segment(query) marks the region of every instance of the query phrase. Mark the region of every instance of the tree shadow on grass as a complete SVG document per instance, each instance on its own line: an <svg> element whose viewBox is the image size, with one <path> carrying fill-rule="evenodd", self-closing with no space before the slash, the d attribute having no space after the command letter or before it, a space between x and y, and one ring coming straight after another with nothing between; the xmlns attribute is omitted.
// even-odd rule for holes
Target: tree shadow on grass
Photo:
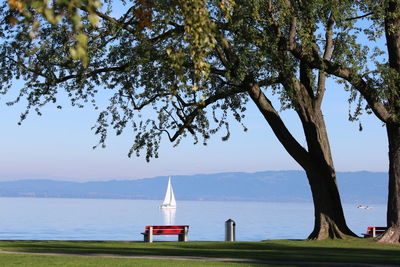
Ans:
<svg viewBox="0 0 400 267"><path fill-rule="evenodd" d="M335 241L334 243L313 241L302 241L300 242L285 240L281 242L191 242L184 243L180 242L157 242L153 243L133 242L87 241L0 241L0 247L4 250L30 252L84 254L113 254L120 255L181 256L253 259L257 260L307 262L333 262L356 263L376 263L395 264L400 265L400 246L389 246L377 245L373 243L361 243L361 245L356 241L353 245L345 242Z"/></svg>

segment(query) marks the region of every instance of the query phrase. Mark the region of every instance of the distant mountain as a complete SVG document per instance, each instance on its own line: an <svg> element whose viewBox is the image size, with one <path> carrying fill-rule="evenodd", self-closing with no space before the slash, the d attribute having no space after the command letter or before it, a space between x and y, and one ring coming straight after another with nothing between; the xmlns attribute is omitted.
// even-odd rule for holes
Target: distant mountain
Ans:
<svg viewBox="0 0 400 267"><path fill-rule="evenodd" d="M305 202L312 201L310 189L304 171L265 171L264 172L246 173L239 172L208 174L200 174L188 176L174 176L172 180L175 193L177 200L204 200L259 201L291 202L296 201ZM108 198L131 199L162 199L165 193L167 182L167 176L132 180L118 180L91 182L72 182L49 180L24 180L0 182L0 197L43 197L76 198ZM361 172L337 172L339 186L343 203L350 203L358 202L364 204L369 204L385 203L387 196L387 173L379 172Z"/></svg>

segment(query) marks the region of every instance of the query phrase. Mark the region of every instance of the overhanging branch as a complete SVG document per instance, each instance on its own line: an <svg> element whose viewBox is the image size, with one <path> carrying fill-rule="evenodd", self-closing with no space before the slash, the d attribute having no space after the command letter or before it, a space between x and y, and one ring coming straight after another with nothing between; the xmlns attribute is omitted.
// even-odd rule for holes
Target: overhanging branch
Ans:
<svg viewBox="0 0 400 267"><path fill-rule="evenodd" d="M302 47L297 45L292 49L287 49L297 58L306 61L313 68L321 70L327 73L343 79L350 83L365 99L372 110L377 117L382 121L386 123L390 122L397 124L395 119L388 111L385 106L381 101L377 94L377 89L364 80L363 76L359 74L349 67L341 65L341 64L319 57L314 53L312 55L304 53Z"/></svg>

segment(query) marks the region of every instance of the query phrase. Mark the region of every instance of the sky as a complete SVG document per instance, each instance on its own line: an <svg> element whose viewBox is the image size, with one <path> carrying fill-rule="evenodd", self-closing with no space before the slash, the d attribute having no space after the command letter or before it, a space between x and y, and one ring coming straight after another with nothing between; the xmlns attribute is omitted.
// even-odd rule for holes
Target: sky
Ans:
<svg viewBox="0 0 400 267"><path fill-rule="evenodd" d="M6 181L24 179L52 179L72 181L82 181L124 179L133 179L159 176L225 172L252 172L270 170L301 170L300 166L291 158L281 145L260 113L252 102L248 103L244 123L249 131L243 132L242 127L235 122L231 123L231 138L227 141L220 141L224 131L212 137L207 146L201 144L193 145L194 140L190 137L183 140L179 146L175 147L165 137L159 152L159 158L146 162L145 157L127 156L133 140L133 134L127 131L117 137L109 134L106 148L92 149L99 139L91 128L95 123L98 113L90 107L80 109L65 105L61 111L54 105L45 106L42 116L38 116L32 112L22 125L18 125L19 117L25 107L24 103L13 106L4 105L16 94L16 85L8 96L0 96L0 123L2 127L0 134L0 181ZM326 93L322 107L330 141L336 171L387 171L388 167L386 131L382 123L373 115L363 115L361 119L364 129L360 133L358 122L348 122L348 92L332 80L328 80ZM280 114L300 144L305 145L300 122L296 114L291 110L286 110ZM278 100L272 101L279 110Z"/></svg>
<svg viewBox="0 0 400 267"><path fill-rule="evenodd" d="M252 172L270 170L301 170L300 166L291 158L278 141L253 103L249 102L244 122L249 130L245 133L235 121L231 125L231 138L227 141L220 141L223 133L213 136L206 147L201 144L194 145L191 137L187 138L176 148L165 138L159 153L160 157L147 162L144 157L127 156L134 135L126 131L120 136L109 135L106 148L92 149L98 143L98 138L91 129L97 119L97 112L90 107L79 109L65 105L61 111L54 104L44 108L42 116L38 116L32 112L22 125L18 126L19 116L24 109L23 103L11 107L5 105L6 99L11 100L10 96L0 98L0 122L2 126L0 142L0 181L6 181L24 179L51 179L73 181L82 181L124 179L132 179L171 175L186 175L202 173L233 172ZM323 109L335 165L337 171L387 171L388 166L387 153L387 142L384 125L372 115L362 115L363 131L358 131L358 123L348 122L348 93L333 81L329 81L323 105ZM290 110L281 113L289 128L301 144L305 145L300 123L294 112Z"/></svg>

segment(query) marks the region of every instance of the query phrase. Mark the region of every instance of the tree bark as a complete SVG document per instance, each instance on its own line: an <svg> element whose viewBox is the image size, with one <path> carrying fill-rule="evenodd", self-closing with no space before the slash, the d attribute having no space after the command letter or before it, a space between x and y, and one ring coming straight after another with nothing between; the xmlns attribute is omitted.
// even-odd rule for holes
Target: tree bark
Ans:
<svg viewBox="0 0 400 267"><path fill-rule="evenodd" d="M336 175L330 148L329 141L323 116L320 108L310 108L306 111L298 112L300 118L302 123L308 146L308 152L310 156L310 160L309 167L305 165L305 169L311 189L313 198L315 219L314 228L308 238L318 240L329 238L346 238L346 236L356 236L348 227L346 223L337 184Z"/></svg>
<svg viewBox="0 0 400 267"><path fill-rule="evenodd" d="M389 150L389 181L388 185L389 189L387 208L387 224L388 230L378 238L379 242L388 243L400 243L400 128L399 124L400 104L400 99L398 94L400 93L400 86L397 82L397 86L392 89L392 94L388 96L388 108L394 116L396 118L394 123L390 121L386 122L386 126L388 138ZM396 0L390 0L386 2L385 17L385 32L387 45L389 66L392 69L400 75L400 19L398 15L400 11L400 2Z"/></svg>
<svg viewBox="0 0 400 267"><path fill-rule="evenodd" d="M338 238L343 239L347 236L356 236L348 227L346 223L336 181L336 176L334 171L326 166L316 166L312 169L306 171L312 193L314 205L314 213L315 217L314 228L308 239L319 240L330 238L333 239Z"/></svg>
<svg viewBox="0 0 400 267"><path fill-rule="evenodd" d="M306 173L311 188L315 214L314 229L308 238L319 240L330 238L345 238L348 236L356 236L347 226L342 207L339 193L336 181L336 175L334 169L327 135L325 125L321 111L313 109L312 105L298 113L302 122L308 146L308 151L299 144L286 127L279 115L257 84L251 84L249 87L249 95L257 106L272 129L278 139L290 155L302 166Z"/></svg>
<svg viewBox="0 0 400 267"><path fill-rule="evenodd" d="M387 219L387 224L388 230L382 235L378 238L379 242L388 243L400 243L400 127L395 125L387 124L386 126L389 144L389 179L388 190Z"/></svg>

